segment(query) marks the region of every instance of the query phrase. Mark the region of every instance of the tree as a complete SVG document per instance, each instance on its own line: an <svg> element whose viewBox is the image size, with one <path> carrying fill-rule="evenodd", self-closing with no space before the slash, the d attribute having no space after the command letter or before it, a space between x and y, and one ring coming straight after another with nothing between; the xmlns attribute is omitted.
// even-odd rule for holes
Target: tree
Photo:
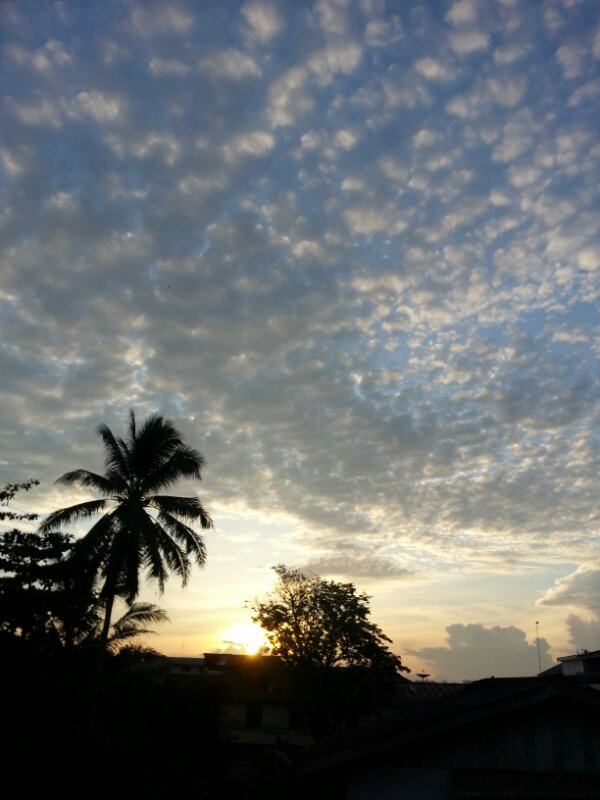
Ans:
<svg viewBox="0 0 600 800"><path fill-rule="evenodd" d="M26 533L15 529L0 533L0 632L26 640L39 651L55 652L59 649L68 651L75 647L96 646L101 638L103 604L94 582L94 576L75 568L70 557L76 544L73 535L56 532L42 533ZM160 623L168 619L165 611L152 603L133 603L119 619L112 624L107 644L110 650L116 652L136 637L153 632L143 626Z"/></svg>
<svg viewBox="0 0 600 800"><path fill-rule="evenodd" d="M401 659L389 650L388 645L392 641L370 619L369 596L356 590L353 584L325 580L316 575L304 573L297 569L289 569L283 564L273 568L279 578L273 593L263 602L255 601L253 621L257 623L266 631L274 655L280 656L284 662L305 667L372 666L387 669L393 672L408 671L402 664Z"/></svg>
<svg viewBox="0 0 600 800"><path fill-rule="evenodd" d="M170 571L176 573L185 586L190 574L192 558L201 567L206 559L204 540L188 523L199 522L202 529L213 528L212 520L197 497L184 497L159 494L182 478L200 480L205 461L201 454L184 443L173 423L160 415L151 415L139 429L132 410L127 439L117 438L105 424L96 429L104 444L105 475L81 469L65 473L56 481L66 486L75 485L94 490L101 497L52 512L39 527L42 533L57 531L77 519L85 519L100 513L104 514L76 544L72 556L72 563L92 572L101 581L100 596L105 611L100 637L101 651L105 650L109 639L113 606L116 597L123 597L130 606L138 594L141 572L145 569L147 578L156 580L161 594Z"/></svg>
<svg viewBox="0 0 600 800"><path fill-rule="evenodd" d="M108 647L118 653L122 648L132 646L132 640L140 636L154 633L154 631L143 626L150 624L156 624L169 620L168 616L163 609L154 604L145 602L139 602L131 605L127 610L111 627L111 634L108 640Z"/></svg>
<svg viewBox="0 0 600 800"><path fill-rule="evenodd" d="M54 624L59 619L65 621L60 623L66 629L72 615L71 610L78 600L74 585L67 585L67 577L62 568L67 555L72 551L74 540L69 534L53 532L45 534L29 533L14 529L0 533L0 632L18 636L44 648L60 643L51 635L55 630Z"/></svg>
<svg viewBox="0 0 600 800"><path fill-rule="evenodd" d="M36 520L38 515L33 513L18 513L6 508L19 491L28 491L34 486L39 485L39 481L35 479L31 479L22 483L6 484L0 488L0 521L10 520L11 521Z"/></svg>
<svg viewBox="0 0 600 800"><path fill-rule="evenodd" d="M296 710L305 716L312 735L320 736L342 726L348 726L375 713L389 699L400 672L409 671L389 648L390 639L370 619L369 596L358 592L353 584L328 581L314 575L279 565L274 567L278 580L275 590L263 601L255 601L253 620L266 631L274 655L278 655L287 667L287 682Z"/></svg>

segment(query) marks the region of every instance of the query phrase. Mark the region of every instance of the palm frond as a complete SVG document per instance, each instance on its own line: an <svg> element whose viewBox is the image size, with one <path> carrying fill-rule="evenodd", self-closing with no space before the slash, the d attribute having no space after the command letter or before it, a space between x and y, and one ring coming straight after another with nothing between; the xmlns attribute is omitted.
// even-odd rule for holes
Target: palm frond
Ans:
<svg viewBox="0 0 600 800"><path fill-rule="evenodd" d="M77 484L83 487L92 489L106 496L112 496L117 492L122 490L125 486L124 482L111 477L102 476L84 469L78 469L64 474L57 479L56 483L67 485Z"/></svg>
<svg viewBox="0 0 600 800"><path fill-rule="evenodd" d="M165 582L168 576L167 570L165 567L164 558L158 543L162 536L167 536L166 532L146 512L140 524L145 560L147 568L148 577L157 581L160 594L164 593ZM166 562L170 565L170 561ZM179 561L177 558L177 565Z"/></svg>
<svg viewBox="0 0 600 800"><path fill-rule="evenodd" d="M176 574L181 578L182 586L186 585L190 575L191 567L189 558L185 551L169 534L165 529L160 522L155 522L155 527L157 538L157 545L170 570Z"/></svg>
<svg viewBox="0 0 600 800"><path fill-rule="evenodd" d="M140 602L132 604L124 614L114 623L114 627L120 626L124 624L158 624L169 620L167 612L162 608L155 604L147 602Z"/></svg>
<svg viewBox="0 0 600 800"><path fill-rule="evenodd" d="M198 451L183 445L170 455L168 459L157 466L153 471L149 471L143 481L144 492L154 492L167 488L183 478L201 480L202 469L205 465L205 459Z"/></svg>
<svg viewBox="0 0 600 800"><path fill-rule="evenodd" d="M142 635L155 634L154 630L143 626L150 624L155 625L168 621L169 617L164 609L152 603L141 602L131 604L129 608L111 627L111 634L108 640L108 645L111 650L118 650L122 642Z"/></svg>
<svg viewBox="0 0 600 800"><path fill-rule="evenodd" d="M98 435L103 439L104 449L105 464L107 468L107 473L111 475L120 475L124 481L131 478L130 468L127 457L127 450L123 451L124 443L122 440L117 440L109 427L105 424L100 424L97 429Z"/></svg>
<svg viewBox="0 0 600 800"><path fill-rule="evenodd" d="M86 518L102 511L108 506L108 499L101 499L99 500L89 501L71 506L51 513L40 525L38 529L41 533L59 530L62 527L80 518Z"/></svg>
<svg viewBox="0 0 600 800"><path fill-rule="evenodd" d="M198 565L203 566L206 559L206 549L202 536L167 512L161 512L158 518L159 522L176 541L184 547L186 555L193 554Z"/></svg>
<svg viewBox="0 0 600 800"><path fill-rule="evenodd" d="M135 439L131 443L131 450L133 455L135 471L139 478L143 481L171 457L176 450L182 443L181 437L172 423L159 415L151 415L137 432Z"/></svg>
<svg viewBox="0 0 600 800"><path fill-rule="evenodd" d="M102 566L106 560L119 522L114 511L100 518L81 539L76 541L71 559L75 567L87 567L96 572L100 572Z"/></svg>
<svg viewBox="0 0 600 800"><path fill-rule="evenodd" d="M197 497L183 497L163 495L154 495L150 500L149 505L159 511L171 514L185 520L195 521L199 520L202 528L207 529L213 528L213 522L211 517Z"/></svg>

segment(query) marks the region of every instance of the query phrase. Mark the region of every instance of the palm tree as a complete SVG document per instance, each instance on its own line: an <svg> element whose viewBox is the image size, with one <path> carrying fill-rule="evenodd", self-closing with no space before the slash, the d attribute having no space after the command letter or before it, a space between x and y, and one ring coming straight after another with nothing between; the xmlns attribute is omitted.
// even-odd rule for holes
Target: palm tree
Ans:
<svg viewBox="0 0 600 800"><path fill-rule="evenodd" d="M156 633L155 631L144 626L150 624L158 624L169 619L165 610L154 604L145 602L138 602L131 605L123 615L112 624L111 631L108 641L108 646L112 651L117 652L124 646L129 645L131 640L139 636Z"/></svg>
<svg viewBox="0 0 600 800"><path fill-rule="evenodd" d="M96 429L104 444L106 472L102 475L81 469L63 474L56 483L82 486L101 494L101 498L81 503L51 513L39 528L41 532L56 531L78 519L91 517L99 513L104 514L77 543L72 557L73 563L97 576L102 584L100 594L104 609L104 617L100 638L101 652L106 651L115 596L123 597L131 607L139 591L140 575L144 570L148 578L156 580L161 594L170 571L179 576L184 586L188 581L192 558L202 567L207 556L202 536L191 528L188 523L199 523L203 530L214 527L211 518L197 497L184 497L159 494L181 478L200 480L205 461L200 453L186 445L172 422L159 415L151 415L138 430L134 412L130 411L128 439L116 438L108 426L102 424Z"/></svg>

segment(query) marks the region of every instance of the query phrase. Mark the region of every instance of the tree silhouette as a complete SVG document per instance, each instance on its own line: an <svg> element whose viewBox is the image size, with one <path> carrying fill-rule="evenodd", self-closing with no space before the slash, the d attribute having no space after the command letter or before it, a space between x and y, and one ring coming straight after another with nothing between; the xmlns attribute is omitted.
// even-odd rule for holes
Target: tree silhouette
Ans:
<svg viewBox="0 0 600 800"><path fill-rule="evenodd" d="M274 655L279 656L286 666L287 681L298 712L305 716L312 735L319 736L368 717L389 700L395 683L402 679L398 673L409 671L388 647L391 640L370 619L369 596L358 592L353 584L325 580L316 575L279 565L274 568L279 580L274 590L264 601L255 601L252 607L254 613L253 620L265 630Z"/></svg>
<svg viewBox="0 0 600 800"><path fill-rule="evenodd" d="M102 512L101 517L75 545L72 561L95 574L101 583L100 596L105 611L100 637L101 651L105 650L108 643L114 599L121 596L130 606L138 595L141 573L145 570L147 578L156 580L161 594L170 572L176 574L185 586L190 575L192 559L200 566L205 563L206 553L203 538L187 523L199 523L202 529L213 528L212 520L197 497L184 497L159 494L182 478L200 480L205 461L200 453L186 445L172 422L159 415L152 415L138 428L133 410L130 414L128 435L126 439L116 437L107 425L101 425L96 429L104 444L105 474L101 475L82 469L64 473L56 483L86 487L100 495L99 499L88 501L55 511L39 527L40 532L57 531L78 519L86 519Z"/></svg>
<svg viewBox="0 0 600 800"><path fill-rule="evenodd" d="M7 508L8 505L19 491L28 491L33 487L39 485L39 480L35 479L31 479L20 483L10 483L6 484L0 488L0 521L10 520L11 521L36 520L38 515L34 513L23 513L15 512Z"/></svg>
<svg viewBox="0 0 600 800"><path fill-rule="evenodd" d="M387 667L393 671L409 671L401 664L401 659L390 651L387 644L392 642L380 628L368 619L370 612L368 595L358 592L353 584L325 580L316 575L304 573L297 569L289 569L283 564L273 568L278 577L278 582L272 594L263 602L255 601L253 621L257 623L266 631L274 655L279 655L285 662L304 667L371 666Z"/></svg>

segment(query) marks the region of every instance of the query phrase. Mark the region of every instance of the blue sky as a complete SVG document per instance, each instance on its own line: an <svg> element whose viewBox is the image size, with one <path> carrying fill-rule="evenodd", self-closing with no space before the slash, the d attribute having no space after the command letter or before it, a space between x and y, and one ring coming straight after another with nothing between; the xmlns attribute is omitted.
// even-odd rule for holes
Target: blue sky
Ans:
<svg viewBox="0 0 600 800"><path fill-rule="evenodd" d="M184 593L173 585L163 600L173 622L155 642L172 653L221 647L222 631L248 618L242 603L270 587L272 563L309 566L327 576L352 580L372 595L374 615L409 663L447 678L491 673L495 654L508 653L517 671L536 667L534 622L539 619L545 658L579 647L600 648L598 327L600 110L600 7L587 0L415 2L321 0L317 2L6 2L2 5L2 129L0 133L0 382L1 472L6 481L38 476L44 484L26 500L47 511L72 499L51 484L67 468L102 466L94 429L101 420L122 429L130 406L141 415L157 409L171 417L209 460L201 493L218 525L208 537L209 562Z"/></svg>

